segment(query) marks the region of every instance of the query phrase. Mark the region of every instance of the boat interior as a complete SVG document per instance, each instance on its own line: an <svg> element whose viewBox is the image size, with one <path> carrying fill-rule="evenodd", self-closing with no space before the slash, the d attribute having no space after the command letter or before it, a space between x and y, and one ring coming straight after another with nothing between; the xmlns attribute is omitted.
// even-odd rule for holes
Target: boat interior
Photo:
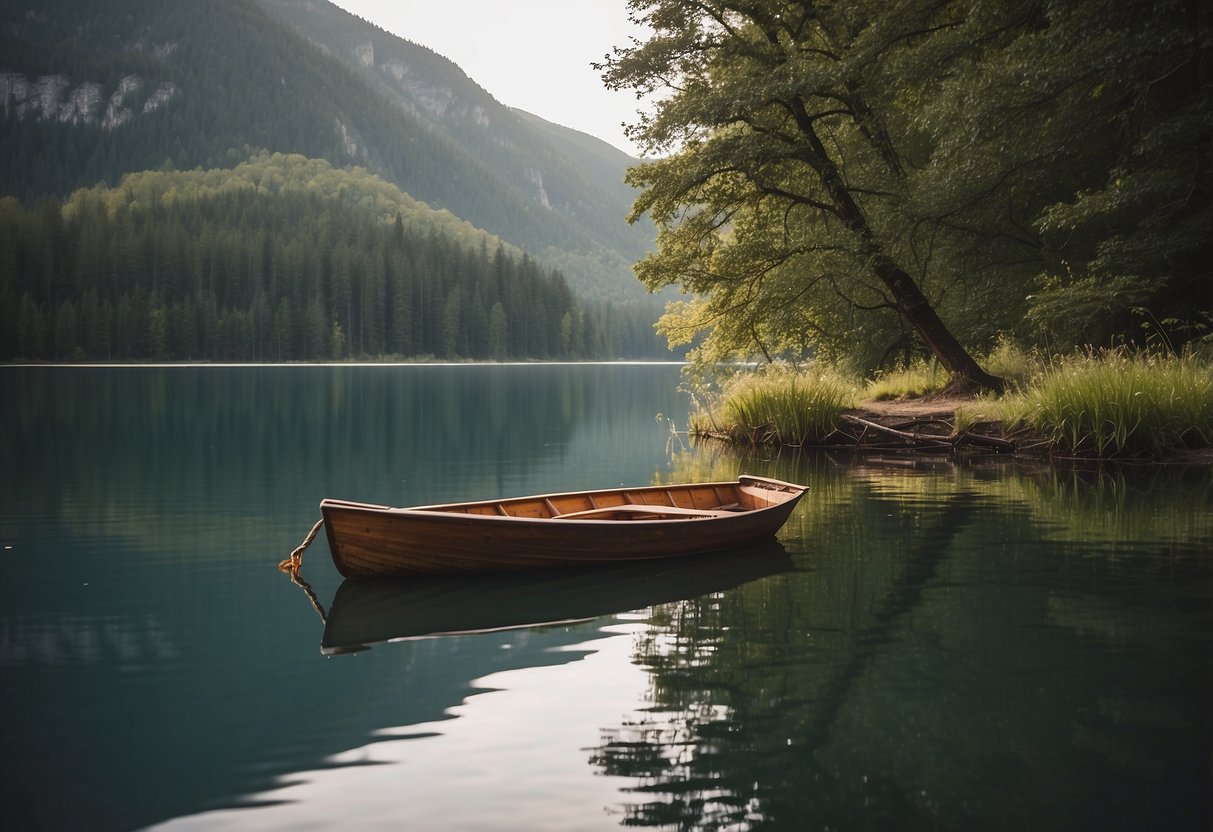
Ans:
<svg viewBox="0 0 1213 832"><path fill-rule="evenodd" d="M539 519L623 520L694 519L718 517L749 511L784 502L799 493L798 488L772 488L765 481L743 482L737 483L717 483L652 487L560 494L423 507L418 510Z"/></svg>

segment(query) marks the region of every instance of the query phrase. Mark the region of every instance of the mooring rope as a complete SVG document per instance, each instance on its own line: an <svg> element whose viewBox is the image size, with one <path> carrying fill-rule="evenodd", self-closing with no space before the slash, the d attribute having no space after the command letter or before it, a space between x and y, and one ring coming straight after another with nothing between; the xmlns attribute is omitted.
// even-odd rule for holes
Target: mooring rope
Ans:
<svg viewBox="0 0 1213 832"><path fill-rule="evenodd" d="M312 542L324 523L323 518L316 523L300 545L293 550L288 558L281 561L278 566L279 570L284 572L288 572L295 576L301 567L303 552Z"/></svg>
<svg viewBox="0 0 1213 832"><path fill-rule="evenodd" d="M302 576L298 570L289 570L290 580L304 591L314 609L320 616L322 623L327 624L327 615L316 594L308 582Z"/></svg>

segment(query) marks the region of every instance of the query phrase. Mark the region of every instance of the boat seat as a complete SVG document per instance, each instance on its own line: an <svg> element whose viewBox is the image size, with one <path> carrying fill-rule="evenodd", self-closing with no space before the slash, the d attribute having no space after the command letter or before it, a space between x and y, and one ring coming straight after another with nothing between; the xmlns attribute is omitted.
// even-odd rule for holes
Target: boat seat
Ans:
<svg viewBox="0 0 1213 832"><path fill-rule="evenodd" d="M650 514L685 517L691 519L727 516L736 512L704 509L691 509L674 506L633 504L605 507L555 515L552 519L592 519L596 516L606 516L617 513L642 514Z"/></svg>

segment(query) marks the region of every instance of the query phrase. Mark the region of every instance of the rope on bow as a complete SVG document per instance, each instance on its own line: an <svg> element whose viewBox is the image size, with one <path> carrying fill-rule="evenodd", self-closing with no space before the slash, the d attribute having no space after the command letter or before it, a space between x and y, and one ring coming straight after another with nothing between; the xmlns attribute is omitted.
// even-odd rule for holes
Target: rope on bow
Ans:
<svg viewBox="0 0 1213 832"><path fill-rule="evenodd" d="M291 573L292 576L296 575L301 567L303 552L312 542L324 523L323 518L316 523L300 545L293 550L288 558L281 561L278 566L280 571Z"/></svg>

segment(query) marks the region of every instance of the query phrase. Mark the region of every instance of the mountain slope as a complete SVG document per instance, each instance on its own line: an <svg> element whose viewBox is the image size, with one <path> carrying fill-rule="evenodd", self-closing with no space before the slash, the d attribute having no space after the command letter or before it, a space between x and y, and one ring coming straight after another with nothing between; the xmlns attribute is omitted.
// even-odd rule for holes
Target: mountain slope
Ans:
<svg viewBox="0 0 1213 832"><path fill-rule="evenodd" d="M442 208L564 270L571 286L585 298L616 301L642 294L629 269L652 242L651 229L628 227L623 220L633 195L621 180L630 158L608 145L506 108L436 53L389 34L327 3L286 0L159 0L0 0L0 137L7 151L0 160L0 191L30 200L41 194L65 195L78 186L115 181L124 173L140 169L232 166L258 149L302 154L341 165L362 165L433 207Z"/></svg>
<svg viewBox="0 0 1213 832"><path fill-rule="evenodd" d="M650 224L631 228L624 221L636 193L623 182L623 172L636 160L605 142L506 106L496 100L454 64L428 48L402 39L327 2L304 0L256 0L264 8L294 26L310 40L364 79L403 111L418 118L473 158L479 172L508 192L543 229L536 236L524 238L506 237L570 271L571 282L585 294L601 295L601 288L578 279L584 268L572 265L585 258L609 262L611 270L598 278L622 277L625 296L636 292L629 264L642 257L655 235ZM472 207L457 212L479 225L483 222ZM492 224L483 226L501 234Z"/></svg>

